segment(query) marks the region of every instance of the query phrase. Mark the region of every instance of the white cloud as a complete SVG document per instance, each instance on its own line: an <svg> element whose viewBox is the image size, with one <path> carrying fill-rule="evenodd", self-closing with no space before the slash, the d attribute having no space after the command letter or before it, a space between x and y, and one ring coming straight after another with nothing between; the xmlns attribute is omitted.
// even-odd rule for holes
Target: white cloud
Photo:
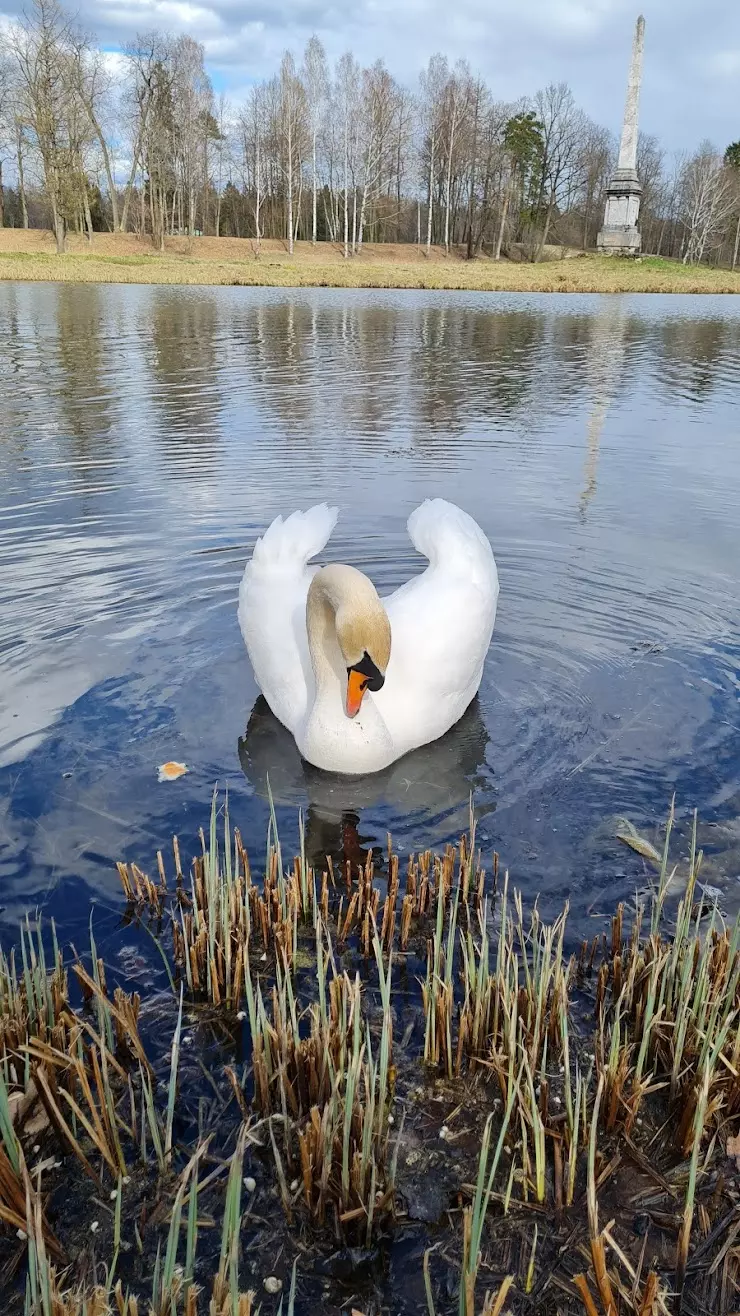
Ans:
<svg viewBox="0 0 740 1316"><path fill-rule="evenodd" d="M718 52L707 60L707 71L711 74L717 74L724 77L736 77L740 72L740 49L729 49Z"/></svg>
<svg viewBox="0 0 740 1316"><path fill-rule="evenodd" d="M175 0L77 0L80 19L109 48L125 44L136 32L153 28L188 33L205 44L209 66L219 88L232 92L274 71L286 46L299 53L315 31L334 60L349 47L363 63L383 57L394 74L412 85L431 54L440 49L452 59L465 58L487 79L497 98L514 101L551 81L567 80L587 113L616 132L621 119L631 38L638 7L634 0L456 0L452 7L447 0L358 0L345 8L333 0L205 0L204 4ZM654 0L646 9L647 26L642 111L643 128L658 135L668 148L691 147L707 136L721 147L739 135L735 78L740 70L740 7L735 0ZM24 0L0 0L6 15L20 12Z"/></svg>

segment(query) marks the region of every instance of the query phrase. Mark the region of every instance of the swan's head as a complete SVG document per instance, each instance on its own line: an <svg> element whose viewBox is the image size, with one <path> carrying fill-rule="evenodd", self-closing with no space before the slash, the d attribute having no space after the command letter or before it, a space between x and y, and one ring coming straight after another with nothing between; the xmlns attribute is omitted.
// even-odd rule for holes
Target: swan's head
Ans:
<svg viewBox="0 0 740 1316"><path fill-rule="evenodd" d="M390 622L376 594L374 599L368 598L341 606L336 615L336 628L337 638L347 669L347 684L345 710L348 717L353 718L358 715L366 691L378 692L383 687L391 650Z"/></svg>
<svg viewBox="0 0 740 1316"><path fill-rule="evenodd" d="M306 614L309 644L315 669L317 657L328 641L328 627L334 632L343 664L347 672L345 711L349 718L357 717L366 691L378 691L383 687L391 651L391 631L389 619L373 584L363 573L348 565L332 564L318 569L309 587Z"/></svg>

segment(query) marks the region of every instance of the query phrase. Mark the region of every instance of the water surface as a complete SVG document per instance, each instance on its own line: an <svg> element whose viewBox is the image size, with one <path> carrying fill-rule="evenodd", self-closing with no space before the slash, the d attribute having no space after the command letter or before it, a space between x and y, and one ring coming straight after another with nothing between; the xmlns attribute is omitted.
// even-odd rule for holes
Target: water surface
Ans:
<svg viewBox="0 0 740 1316"><path fill-rule="evenodd" d="M448 293L4 284L0 286L0 895L6 925L37 904L53 912L69 932L87 920L90 903L121 905L114 860L125 857L149 865L174 830L188 851L207 816L213 783L229 788L233 814L257 857L263 852L268 770L287 849L294 843L299 805L306 813L310 849L355 855L390 832L404 849L443 842L465 827L472 790L484 849L497 848L527 896L552 911L568 896L580 924L631 894L645 867L614 838L620 816L644 827L663 816L674 791L682 820L699 808L710 879L731 911L740 903L740 751L738 747L740 516L740 310L731 298L538 296ZM479 699L452 734L373 779L341 782L304 767L287 735L260 706L236 620L237 584L256 537L274 515L326 499L342 508L329 556L366 568L382 593L422 567L404 531L407 515L426 495L450 498L477 518L492 542L501 578L499 615ZM156 765L182 758L192 772L175 784L157 785Z"/></svg>

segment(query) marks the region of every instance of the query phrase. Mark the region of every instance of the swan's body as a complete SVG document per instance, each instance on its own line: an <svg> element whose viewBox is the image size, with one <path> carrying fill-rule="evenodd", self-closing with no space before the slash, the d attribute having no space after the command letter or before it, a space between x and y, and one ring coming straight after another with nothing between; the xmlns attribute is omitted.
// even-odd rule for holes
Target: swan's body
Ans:
<svg viewBox="0 0 740 1316"><path fill-rule="evenodd" d="M369 579L353 568L336 564L321 569L307 564L327 543L336 522L338 510L322 505L275 520L257 543L244 573L239 595L239 622L259 686L274 714L291 732L303 757L319 768L346 774L379 771L411 750L437 739L459 720L478 691L494 625L499 581L491 546L474 519L453 505L437 498L421 505L410 516L407 527L415 548L430 560L427 569L381 601Z"/></svg>

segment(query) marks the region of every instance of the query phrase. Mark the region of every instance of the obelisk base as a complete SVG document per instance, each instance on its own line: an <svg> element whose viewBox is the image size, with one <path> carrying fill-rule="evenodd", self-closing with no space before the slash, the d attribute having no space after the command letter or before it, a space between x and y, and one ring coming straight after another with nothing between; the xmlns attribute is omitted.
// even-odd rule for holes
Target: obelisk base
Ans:
<svg viewBox="0 0 740 1316"><path fill-rule="evenodd" d="M597 244L598 250L604 254L611 254L632 256L639 255L641 248L641 236L637 226L642 188L635 172L631 170L618 170L607 190L604 224L598 235Z"/></svg>

